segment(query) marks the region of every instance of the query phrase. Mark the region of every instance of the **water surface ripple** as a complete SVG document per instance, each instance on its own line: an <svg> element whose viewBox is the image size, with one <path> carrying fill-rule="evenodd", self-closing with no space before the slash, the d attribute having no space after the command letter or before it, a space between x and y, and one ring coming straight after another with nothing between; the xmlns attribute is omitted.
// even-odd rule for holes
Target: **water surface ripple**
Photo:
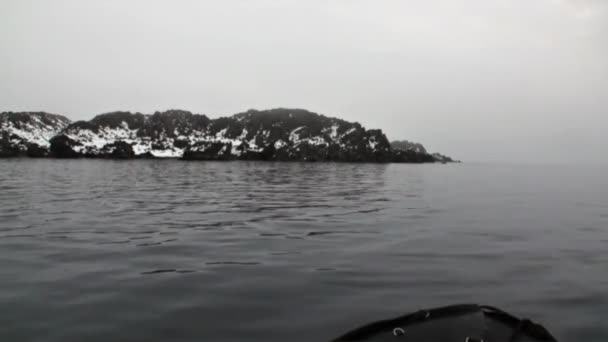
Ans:
<svg viewBox="0 0 608 342"><path fill-rule="evenodd" d="M608 182L605 168L585 166L570 167L510 165L414 165L229 162L58 160L13 159L0 161L0 341L325 341L361 323L423 308L459 302L477 302L495 305L542 322L562 340L608 341L608 291Z"/></svg>

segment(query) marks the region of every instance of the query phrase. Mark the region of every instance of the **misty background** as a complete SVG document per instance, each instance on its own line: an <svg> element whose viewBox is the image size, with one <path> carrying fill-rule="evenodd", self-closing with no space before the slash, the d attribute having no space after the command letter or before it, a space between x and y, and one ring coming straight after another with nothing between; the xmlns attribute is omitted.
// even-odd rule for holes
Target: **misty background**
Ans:
<svg viewBox="0 0 608 342"><path fill-rule="evenodd" d="M367 128L381 128L391 140L406 139L423 143L429 150L467 161L559 162L596 162L606 158L608 115L608 1L578 0L362 1L276 0L237 1L75 0L0 0L0 111L45 111L65 115L74 120L91 118L96 114L117 110L145 112L177 108L214 117L229 115L252 108L297 107L362 123Z"/></svg>

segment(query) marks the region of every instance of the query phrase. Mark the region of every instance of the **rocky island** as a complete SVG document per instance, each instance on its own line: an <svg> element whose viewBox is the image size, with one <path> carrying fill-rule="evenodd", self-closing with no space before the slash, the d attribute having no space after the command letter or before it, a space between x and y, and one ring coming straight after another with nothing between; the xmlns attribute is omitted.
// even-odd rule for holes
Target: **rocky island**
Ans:
<svg viewBox="0 0 608 342"><path fill-rule="evenodd" d="M125 112L115 112L98 115L88 121L72 121L64 116L42 112L0 112L0 157L6 157L103 158L123 159L142 158L178 158L186 160L264 160L289 161L391 162L412 163L439 162L452 162L451 158L438 154L429 154L422 145L405 141L390 142L382 131L377 129L365 129L361 124L317 114L306 110L279 108L265 111L251 110L226 117L211 119L204 115L181 110L171 110L149 114Z"/></svg>

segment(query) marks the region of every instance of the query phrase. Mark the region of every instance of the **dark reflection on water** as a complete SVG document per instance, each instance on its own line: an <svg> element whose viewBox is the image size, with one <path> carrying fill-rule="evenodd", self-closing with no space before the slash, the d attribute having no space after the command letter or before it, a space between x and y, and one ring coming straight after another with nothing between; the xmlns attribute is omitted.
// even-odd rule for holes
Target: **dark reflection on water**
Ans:
<svg viewBox="0 0 608 342"><path fill-rule="evenodd" d="M603 168L476 165L403 165L145 161L88 161L26 160L0 160L0 341L324 341L360 323L421 308L459 302L480 302L496 305L543 322L563 340L608 341L608 254L608 182Z"/></svg>

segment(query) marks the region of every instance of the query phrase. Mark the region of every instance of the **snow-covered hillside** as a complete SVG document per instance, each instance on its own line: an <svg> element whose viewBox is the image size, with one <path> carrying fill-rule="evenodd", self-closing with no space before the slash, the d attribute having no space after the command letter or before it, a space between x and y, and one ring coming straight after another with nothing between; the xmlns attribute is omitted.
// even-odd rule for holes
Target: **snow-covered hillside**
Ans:
<svg viewBox="0 0 608 342"><path fill-rule="evenodd" d="M54 139L51 148L55 156L70 157L84 156L93 157L171 157L189 159L220 160L243 159L322 161L328 160L359 161L388 161L390 152L388 140L380 130L366 130L359 124L320 115L303 110L276 109L265 111L252 110L232 116L210 120L206 116L175 110L148 115L119 112L100 115L88 122L76 122L68 126Z"/></svg>
<svg viewBox="0 0 608 342"><path fill-rule="evenodd" d="M210 119L204 115L178 110L172 110L150 114L123 112L113 112L99 115L88 121L71 122L65 117L43 113L1 113L0 118L0 156L15 156L22 155L67 158L87 157L92 158L174 158L204 160L237 160L323 161L400 162L433 162L438 160L421 148L404 150L392 149L386 137L381 130L367 130L358 123L325 116L304 110L279 108L265 111L251 110L228 117Z"/></svg>
<svg viewBox="0 0 608 342"><path fill-rule="evenodd" d="M15 156L19 155L42 156L46 156L50 145L50 140L62 130L70 124L70 120L65 117L58 115L41 112L22 112L18 113L8 112L4 112L0 114L0 156Z"/></svg>

